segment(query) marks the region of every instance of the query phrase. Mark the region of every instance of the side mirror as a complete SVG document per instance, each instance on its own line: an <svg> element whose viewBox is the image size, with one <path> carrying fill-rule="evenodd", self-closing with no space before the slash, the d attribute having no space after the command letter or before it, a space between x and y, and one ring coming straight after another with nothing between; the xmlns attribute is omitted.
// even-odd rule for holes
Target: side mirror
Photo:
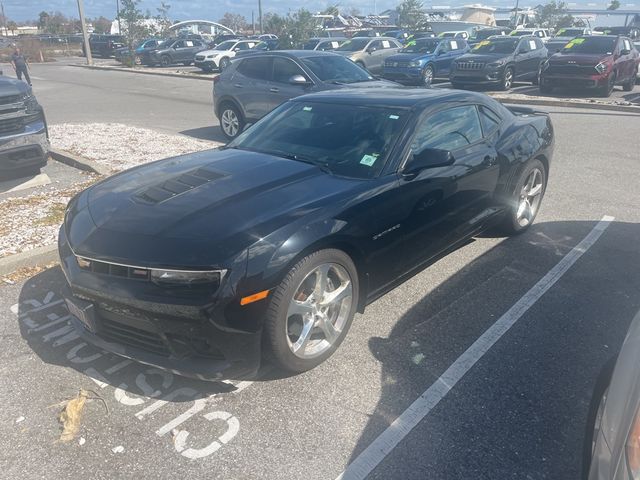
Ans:
<svg viewBox="0 0 640 480"><path fill-rule="evenodd" d="M309 85L311 82L306 78L302 75L298 74L289 78L289 83L292 85L303 85L301 86Z"/></svg>
<svg viewBox="0 0 640 480"><path fill-rule="evenodd" d="M439 149L425 148L425 149L412 155L407 162L403 170L403 175L408 176L414 176L421 171L428 168L442 167L452 165L455 161L455 160L451 151Z"/></svg>
<svg viewBox="0 0 640 480"><path fill-rule="evenodd" d="M377 50L375 47L370 47L366 50L368 54L371 54Z"/></svg>
<svg viewBox="0 0 640 480"><path fill-rule="evenodd" d="M620 54L623 55L629 55L631 52L632 51L628 49L625 49L621 50Z"/></svg>

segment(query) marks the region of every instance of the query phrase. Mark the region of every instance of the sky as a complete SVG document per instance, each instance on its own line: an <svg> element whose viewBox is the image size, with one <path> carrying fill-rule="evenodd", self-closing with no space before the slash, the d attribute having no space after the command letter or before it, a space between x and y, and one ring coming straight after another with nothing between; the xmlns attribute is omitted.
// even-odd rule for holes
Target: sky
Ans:
<svg viewBox="0 0 640 480"><path fill-rule="evenodd" d="M174 20L200 19L217 21L227 12L242 14L250 23L252 10L254 11L257 19L258 0L164 0L171 5L169 16ZM270 12L285 14L290 10L294 11L303 6L313 12L320 11L330 5L338 3L344 11L354 7L362 13L372 13L376 10L380 12L390 8L395 8L401 0L307 0L303 2L299 0L262 0L263 13ZM77 0L2 0L6 16L10 19L21 22L36 19L40 11L60 11L68 16L78 18ZM84 0L85 15L90 18L101 16L114 19L116 10L116 0ZM435 6L465 4L464 0L460 1L448 0L427 0L422 2L426 7ZM144 11L148 9L152 14L156 14L156 9L160 4L160 0L142 0L139 7ZM609 2L605 0L568 0L583 5L604 6ZM496 6L508 6L515 3L515 0L484 0L484 4ZM519 5L535 5L543 0L521 1ZM634 0L635 5L640 6L640 1ZM630 1L621 0L622 6Z"/></svg>

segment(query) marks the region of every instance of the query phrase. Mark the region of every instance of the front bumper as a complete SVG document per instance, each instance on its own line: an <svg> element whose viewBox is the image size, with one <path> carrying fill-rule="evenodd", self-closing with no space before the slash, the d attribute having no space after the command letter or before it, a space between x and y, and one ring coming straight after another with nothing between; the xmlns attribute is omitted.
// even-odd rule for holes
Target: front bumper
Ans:
<svg viewBox="0 0 640 480"><path fill-rule="evenodd" d="M195 59L194 64L197 67L203 70L214 70L218 68L218 65L213 60L209 59L201 60Z"/></svg>
<svg viewBox="0 0 640 480"><path fill-rule="evenodd" d="M502 76L504 72L503 69L489 69L465 71L463 70L453 70L450 76L450 81L460 84L489 85L493 85L501 82Z"/></svg>
<svg viewBox="0 0 640 480"><path fill-rule="evenodd" d="M84 271L78 265L62 227L60 231L58 245L62 268L67 280L63 295L70 306L72 324L85 340L106 351L181 375L208 381L249 378L256 374L260 366L261 350L261 321L267 301L241 307L223 281L214 300L200 297L188 298L168 294L149 282Z"/></svg>
<svg viewBox="0 0 640 480"><path fill-rule="evenodd" d="M414 84L422 82L422 70L420 67L410 68L402 68L386 67L385 65L383 72L383 78L400 83L409 84Z"/></svg>
<svg viewBox="0 0 640 480"><path fill-rule="evenodd" d="M591 88L600 88L606 86L609 80L609 74L599 75L569 75L547 74L543 73L541 76L541 84L548 87L569 87L590 89Z"/></svg>
<svg viewBox="0 0 640 480"><path fill-rule="evenodd" d="M46 122L43 115L32 120L26 120L24 124L24 128L17 128L12 132L5 134L0 133L0 176L9 175L13 172L25 169L38 168L46 165L49 148L49 142ZM0 119L0 129L4 126L4 122L17 121L17 119Z"/></svg>

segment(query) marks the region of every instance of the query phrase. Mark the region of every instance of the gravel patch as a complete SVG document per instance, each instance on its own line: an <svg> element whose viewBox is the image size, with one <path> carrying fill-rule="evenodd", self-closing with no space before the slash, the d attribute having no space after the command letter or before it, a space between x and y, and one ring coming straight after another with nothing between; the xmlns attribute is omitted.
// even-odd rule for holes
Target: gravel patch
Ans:
<svg viewBox="0 0 640 480"><path fill-rule="evenodd" d="M65 124L53 125L49 127L52 146L95 161L109 168L114 172L123 170L148 162L178 155L214 148L223 145L219 143L195 139L180 135L174 135L162 133L149 129L114 123L92 123L88 124Z"/></svg>
<svg viewBox="0 0 640 480"><path fill-rule="evenodd" d="M169 157L218 147L219 143L193 139L184 136L166 134L148 129L119 124L93 123L95 124L63 124L49 126L52 146L95 161L116 172L138 165ZM0 201L0 258L57 242L57 236L67 203L75 194L99 180L100 176L87 174L86 181L64 187L53 185L35 188L29 196L9 197Z"/></svg>

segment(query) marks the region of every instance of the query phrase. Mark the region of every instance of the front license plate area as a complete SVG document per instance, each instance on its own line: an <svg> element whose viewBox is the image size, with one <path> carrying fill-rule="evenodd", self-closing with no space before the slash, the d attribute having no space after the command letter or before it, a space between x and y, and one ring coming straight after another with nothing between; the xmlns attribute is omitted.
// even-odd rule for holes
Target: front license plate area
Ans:
<svg viewBox="0 0 640 480"><path fill-rule="evenodd" d="M95 333L95 313L93 304L86 302L75 300L65 299L68 310L70 314L78 319L90 332Z"/></svg>

